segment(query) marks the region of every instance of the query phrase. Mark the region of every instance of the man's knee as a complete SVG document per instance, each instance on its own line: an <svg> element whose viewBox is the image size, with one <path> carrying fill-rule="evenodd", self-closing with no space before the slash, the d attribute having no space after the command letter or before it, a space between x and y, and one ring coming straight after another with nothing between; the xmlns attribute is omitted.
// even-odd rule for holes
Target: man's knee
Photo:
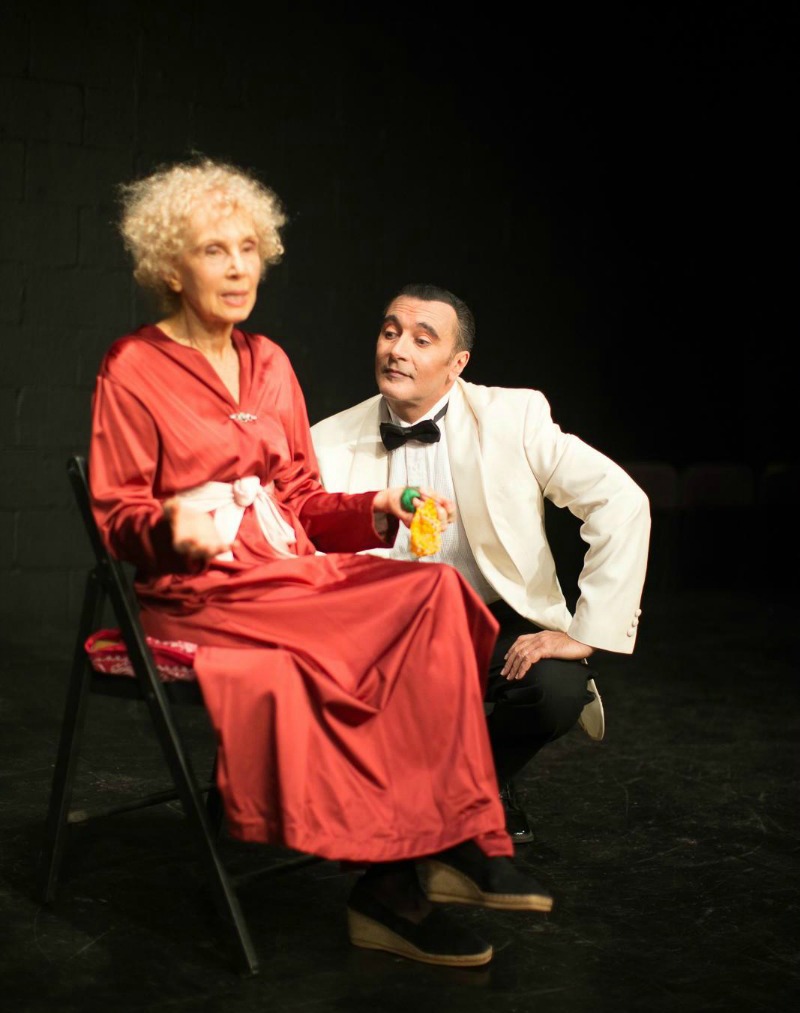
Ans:
<svg viewBox="0 0 800 1013"><path fill-rule="evenodd" d="M533 737L546 741L558 738L574 727L585 705L591 701L592 695L587 689L587 680L595 674L583 663L546 659L532 667L523 679L503 685L496 682L491 683L486 698L494 704L488 717L489 730L494 738L508 738Z"/></svg>

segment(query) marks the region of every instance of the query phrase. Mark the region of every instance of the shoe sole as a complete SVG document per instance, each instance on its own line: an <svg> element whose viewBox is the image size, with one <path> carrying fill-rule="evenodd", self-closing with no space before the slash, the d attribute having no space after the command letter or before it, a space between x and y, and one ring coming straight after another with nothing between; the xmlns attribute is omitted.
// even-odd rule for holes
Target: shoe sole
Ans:
<svg viewBox="0 0 800 1013"><path fill-rule="evenodd" d="M433 902L466 904L499 910L523 910L547 913L551 911L553 906L553 898L545 894L504 894L484 892L472 879L452 867L430 859L422 866L422 885L428 899Z"/></svg>
<svg viewBox="0 0 800 1013"><path fill-rule="evenodd" d="M420 949L382 924L358 912L348 909L347 913L349 937L352 944L362 948L385 951L420 962L437 965L463 967L484 965L492 959L493 949L490 944L484 951L473 954L447 954L429 953Z"/></svg>

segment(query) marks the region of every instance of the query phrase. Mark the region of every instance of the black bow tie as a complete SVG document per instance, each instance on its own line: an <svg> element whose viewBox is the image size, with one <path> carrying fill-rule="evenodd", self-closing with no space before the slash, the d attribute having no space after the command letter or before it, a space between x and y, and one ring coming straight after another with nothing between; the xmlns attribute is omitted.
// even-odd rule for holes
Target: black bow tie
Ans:
<svg viewBox="0 0 800 1013"><path fill-rule="evenodd" d="M387 450L391 451L402 445L409 440L415 440L425 443L434 443L440 440L441 434L436 422L443 417L447 409L447 404L437 414L434 419L427 419L410 426L401 426L388 422L381 422L380 427L381 438Z"/></svg>

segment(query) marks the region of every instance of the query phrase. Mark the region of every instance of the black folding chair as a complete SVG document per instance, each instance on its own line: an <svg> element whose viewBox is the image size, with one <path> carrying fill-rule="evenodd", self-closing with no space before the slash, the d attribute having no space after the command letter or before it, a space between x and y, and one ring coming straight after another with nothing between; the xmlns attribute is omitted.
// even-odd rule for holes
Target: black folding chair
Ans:
<svg viewBox="0 0 800 1013"><path fill-rule="evenodd" d="M41 870L43 903L54 902L70 825L76 824L179 799L197 845L217 909L227 925L245 974L258 974L259 962L236 892L242 885L263 874L283 872L320 860L317 856L303 855L277 861L260 870L234 876L226 869L219 854L218 839L224 816L220 795L213 782L216 758L210 784L200 787L173 712L173 704L204 705L197 682L163 682L139 620L139 609L130 580L123 565L106 550L91 512L86 459L78 454L67 461L68 476L97 562L88 574L63 719L45 829ZM90 692L127 700L137 699L146 703L173 782L173 788L93 813L70 809L80 746ZM84 646L88 637L101 626L102 615L109 605L123 637L135 678L98 673L93 669Z"/></svg>

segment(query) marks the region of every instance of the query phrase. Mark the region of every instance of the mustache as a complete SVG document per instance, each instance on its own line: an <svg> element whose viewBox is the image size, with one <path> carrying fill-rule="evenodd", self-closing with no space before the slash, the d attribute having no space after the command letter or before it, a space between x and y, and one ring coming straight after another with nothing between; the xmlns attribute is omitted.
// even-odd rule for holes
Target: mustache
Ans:
<svg viewBox="0 0 800 1013"><path fill-rule="evenodd" d="M386 374L390 372L394 372L410 378L412 374L410 374L390 362L382 365L380 369L381 374Z"/></svg>

